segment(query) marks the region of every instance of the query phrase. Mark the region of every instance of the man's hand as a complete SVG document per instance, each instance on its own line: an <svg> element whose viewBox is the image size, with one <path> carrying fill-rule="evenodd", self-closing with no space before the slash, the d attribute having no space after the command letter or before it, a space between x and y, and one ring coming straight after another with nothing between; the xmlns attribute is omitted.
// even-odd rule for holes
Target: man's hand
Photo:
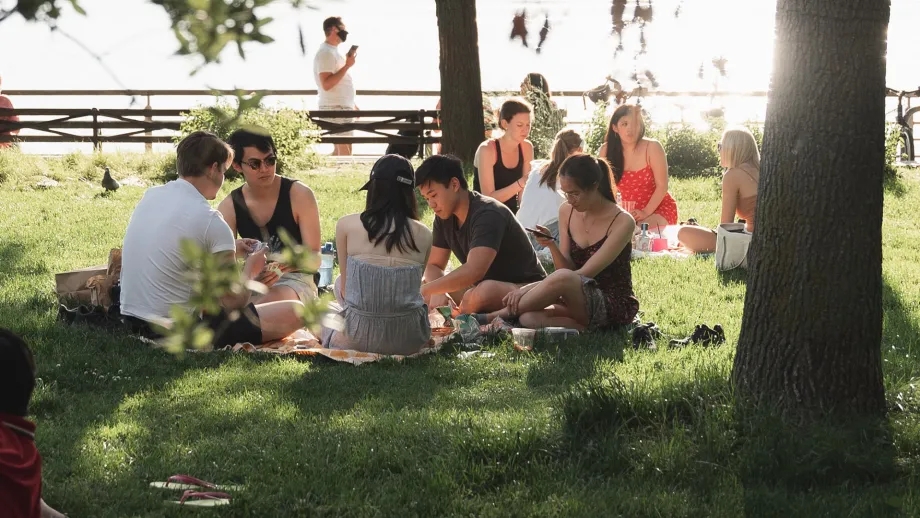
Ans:
<svg viewBox="0 0 920 518"><path fill-rule="evenodd" d="M236 254L239 256L247 256L253 251L255 247L259 242L258 240L249 238L241 238L236 240Z"/></svg>
<svg viewBox="0 0 920 518"><path fill-rule="evenodd" d="M346 56L346 61L345 66L349 68L353 67L355 63L356 59L356 53L347 53Z"/></svg>
<svg viewBox="0 0 920 518"><path fill-rule="evenodd" d="M450 299L447 294L436 294L426 295L423 293L423 298L427 299L429 308L434 308L449 305Z"/></svg>
<svg viewBox="0 0 920 518"><path fill-rule="evenodd" d="M42 499L40 500L41 514L41 518L66 518L66 516L58 511L52 508Z"/></svg>

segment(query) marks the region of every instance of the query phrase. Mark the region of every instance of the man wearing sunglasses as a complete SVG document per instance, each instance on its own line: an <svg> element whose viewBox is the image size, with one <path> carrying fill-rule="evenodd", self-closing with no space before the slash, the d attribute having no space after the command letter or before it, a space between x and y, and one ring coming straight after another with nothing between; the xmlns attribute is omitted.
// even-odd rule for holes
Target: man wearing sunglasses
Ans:
<svg viewBox="0 0 920 518"><path fill-rule="evenodd" d="M345 42L349 33L340 17L329 17L322 22L325 39L319 47L314 59L314 77L318 90L318 109L324 111L358 110L355 102L356 90L349 70L355 65L357 46L353 44L344 56L339 52L338 47ZM335 144L333 155L352 155L352 144ZM354 117L328 118L331 123L347 125L355 121ZM335 132L334 136L353 136L353 130Z"/></svg>
<svg viewBox="0 0 920 518"><path fill-rule="evenodd" d="M233 132L228 139L228 144L234 149L234 159L232 167L243 175L245 183L231 192L219 205L218 209L233 232L246 240L247 252L253 252L256 241L265 243L269 254L280 252L284 245L281 238L282 230L286 232L291 240L318 254L320 250L320 227L317 201L312 190L303 183L277 174L277 150L270 135L240 129ZM313 275L290 270L287 266L281 265L282 273L267 271L258 280L271 287L269 292L257 300L260 304L282 300L297 300L306 303L316 298L317 290Z"/></svg>

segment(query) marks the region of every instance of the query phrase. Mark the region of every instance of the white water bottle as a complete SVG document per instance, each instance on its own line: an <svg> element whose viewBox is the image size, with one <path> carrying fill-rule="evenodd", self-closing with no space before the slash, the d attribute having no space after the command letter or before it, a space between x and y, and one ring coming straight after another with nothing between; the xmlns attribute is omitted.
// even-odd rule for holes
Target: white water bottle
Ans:
<svg viewBox="0 0 920 518"><path fill-rule="evenodd" d="M621 192L618 190L615 195L615 201L618 206L622 207L622 201L623 201Z"/></svg>

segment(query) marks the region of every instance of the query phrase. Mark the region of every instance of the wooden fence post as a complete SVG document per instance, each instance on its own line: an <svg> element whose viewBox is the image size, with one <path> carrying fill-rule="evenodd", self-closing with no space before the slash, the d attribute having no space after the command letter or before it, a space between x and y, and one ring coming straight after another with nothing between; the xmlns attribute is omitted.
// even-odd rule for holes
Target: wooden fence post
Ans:
<svg viewBox="0 0 920 518"><path fill-rule="evenodd" d="M92 140L94 147L94 151L98 152L102 151L100 139L100 131L98 117L98 111L97 107L92 109L93 127L93 135Z"/></svg>
<svg viewBox="0 0 920 518"><path fill-rule="evenodd" d="M152 142L146 142L145 145L145 150L147 153L151 153L153 144ZM145 109L148 110L152 109L151 102L151 96L148 92L147 99L147 103ZM147 123L152 122L152 117L148 115L144 119ZM153 132L147 131L145 133L146 136L151 136Z"/></svg>

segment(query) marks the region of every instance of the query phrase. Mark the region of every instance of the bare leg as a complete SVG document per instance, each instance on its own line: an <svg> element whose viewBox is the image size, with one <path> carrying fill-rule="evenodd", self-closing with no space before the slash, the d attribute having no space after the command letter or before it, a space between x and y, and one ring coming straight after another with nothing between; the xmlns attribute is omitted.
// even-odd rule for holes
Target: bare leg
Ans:
<svg viewBox="0 0 920 518"><path fill-rule="evenodd" d="M499 310L504 306L503 301L504 297L512 291L519 288L517 284L497 281L483 281L475 287L466 292L463 297L459 309L461 314L480 313Z"/></svg>
<svg viewBox="0 0 920 518"><path fill-rule="evenodd" d="M263 303L255 306L260 326L262 330L262 341L266 342L286 337L296 330L304 326L303 317L304 305L299 301L276 301L278 302Z"/></svg>
<svg viewBox="0 0 920 518"><path fill-rule="evenodd" d="M717 234L712 230L704 227L694 226L683 226L678 230L677 237L679 242L686 248L697 253L710 253L715 251Z"/></svg>
<svg viewBox="0 0 920 518"><path fill-rule="evenodd" d="M583 327L588 325L587 302L583 290L581 277L572 270L562 269L554 272L524 295L518 304L518 312L522 315L527 313L545 311L548 307L558 305L561 298L567 314L563 316L579 323Z"/></svg>
<svg viewBox="0 0 920 518"><path fill-rule="evenodd" d="M547 327L562 327L576 329L580 331L584 330L585 326L569 316L555 315L553 311L548 309L548 310L530 312L522 314L519 318L522 327L533 329L539 329Z"/></svg>
<svg viewBox="0 0 920 518"><path fill-rule="evenodd" d="M299 301L300 299L295 291L291 288L287 286L272 286L266 294L254 299L253 302L258 305L273 302L288 300L295 301Z"/></svg>
<svg viewBox="0 0 920 518"><path fill-rule="evenodd" d="M334 144L334 150L332 154L334 156L348 156L352 155L352 144Z"/></svg>

